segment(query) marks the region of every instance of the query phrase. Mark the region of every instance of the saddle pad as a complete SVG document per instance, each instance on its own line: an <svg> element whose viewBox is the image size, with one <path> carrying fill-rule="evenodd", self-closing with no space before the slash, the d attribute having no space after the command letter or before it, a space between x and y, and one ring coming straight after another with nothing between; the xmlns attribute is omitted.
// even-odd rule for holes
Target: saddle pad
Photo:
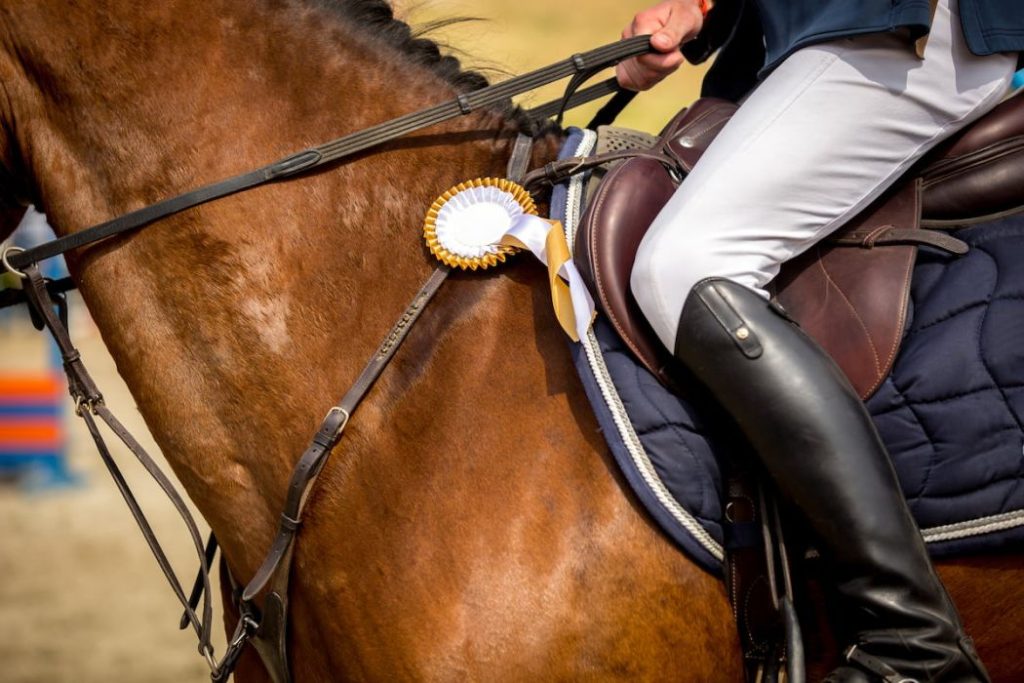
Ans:
<svg viewBox="0 0 1024 683"><path fill-rule="evenodd" d="M907 333L892 372L867 405L890 452L911 507L936 557L983 552L1024 543L1024 261L1024 218L1012 218L956 232L972 249L959 259L922 248L915 268ZM710 398L695 396L688 402L670 393L636 361L609 325L599 317L588 336L572 346L573 359L610 449L631 488L659 526L685 553L710 572L720 573L723 556L722 505L725 455L746 446L736 438L735 429ZM563 222L571 249L582 212L587 173L581 173L553 189L551 216ZM594 149L596 133L572 128L560 156L585 156Z"/></svg>

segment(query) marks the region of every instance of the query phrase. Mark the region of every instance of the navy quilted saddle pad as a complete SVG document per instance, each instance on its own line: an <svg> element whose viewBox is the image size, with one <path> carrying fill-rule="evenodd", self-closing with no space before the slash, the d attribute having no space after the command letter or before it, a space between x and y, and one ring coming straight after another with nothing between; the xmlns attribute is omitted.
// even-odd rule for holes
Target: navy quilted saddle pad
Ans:
<svg viewBox="0 0 1024 683"><path fill-rule="evenodd" d="M914 275L910 316L902 348L890 377L866 404L892 457L911 508L935 556L977 553L1024 543L1024 215L960 230L956 235L971 246L968 255L953 258L922 247ZM688 403L668 392L631 356L610 326L599 318L589 336L573 346L575 363L611 450L629 482L654 519L683 550L710 571L720 572L723 555L721 456L738 447L725 418L710 402ZM551 216L563 221L571 244L580 215L585 175L581 173L554 191ZM589 154L596 136L591 131L572 130L562 156Z"/></svg>

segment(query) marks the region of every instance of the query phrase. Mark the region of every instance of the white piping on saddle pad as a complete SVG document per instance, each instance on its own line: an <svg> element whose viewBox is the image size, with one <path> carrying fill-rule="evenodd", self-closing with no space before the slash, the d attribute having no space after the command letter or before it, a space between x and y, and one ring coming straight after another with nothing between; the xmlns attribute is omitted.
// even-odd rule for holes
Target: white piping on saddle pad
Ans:
<svg viewBox="0 0 1024 683"><path fill-rule="evenodd" d="M625 445L638 471L663 508L699 543L720 563L724 560L723 548L674 498L661 480L632 425L619 395L609 375L594 332L592 327L581 342L603 398L612 415L620 437ZM564 226L571 253L573 248L584 195L584 174L580 173L572 177L568 187ZM573 156L583 156L591 153L597 141L597 134L587 129Z"/></svg>
<svg viewBox="0 0 1024 683"><path fill-rule="evenodd" d="M611 380L593 329L581 340L588 361L605 403L612 415L619 434L637 470L662 506L670 515L681 526L717 560L722 561L724 557L723 549L673 497L660 478L633 428L621 399ZM1024 509L921 530L926 543L938 543L980 536L1024 526ZM570 180L567 195L564 226L570 251L573 249L581 213L584 194L584 174L579 173ZM592 153L597 141L597 133L586 130L573 156L583 156Z"/></svg>
<svg viewBox="0 0 1024 683"><path fill-rule="evenodd" d="M1024 509L1011 512L922 530L923 537L927 543L933 543L967 538L1002 531L1024 525Z"/></svg>

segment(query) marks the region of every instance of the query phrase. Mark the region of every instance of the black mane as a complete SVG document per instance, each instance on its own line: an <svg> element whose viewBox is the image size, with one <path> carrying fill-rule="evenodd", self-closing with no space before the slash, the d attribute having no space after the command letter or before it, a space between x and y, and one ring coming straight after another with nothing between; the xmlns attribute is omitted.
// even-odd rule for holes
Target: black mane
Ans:
<svg viewBox="0 0 1024 683"><path fill-rule="evenodd" d="M415 29L405 22L396 18L390 2L386 0L309 0L313 3L338 13L355 25L365 28L374 39L383 41L411 60L416 64L431 70L461 93L478 90L489 85L488 78L476 71L463 69L459 59L449 54L442 53L441 46L434 40L424 37L426 33L458 23L475 20L470 18L453 18L435 21ZM525 130L532 130L536 125L520 107L514 106L509 102L506 106L496 105L495 109L516 121Z"/></svg>
<svg viewBox="0 0 1024 683"><path fill-rule="evenodd" d="M385 0L312 0L317 4L340 14L356 25L365 28L374 39L384 41L418 65L428 68L449 83L461 93L479 89L488 85L488 80L480 73L462 69L458 58L441 53L441 47L433 40L423 37L424 33L467 20L463 17L433 22L417 30L395 17L391 3Z"/></svg>

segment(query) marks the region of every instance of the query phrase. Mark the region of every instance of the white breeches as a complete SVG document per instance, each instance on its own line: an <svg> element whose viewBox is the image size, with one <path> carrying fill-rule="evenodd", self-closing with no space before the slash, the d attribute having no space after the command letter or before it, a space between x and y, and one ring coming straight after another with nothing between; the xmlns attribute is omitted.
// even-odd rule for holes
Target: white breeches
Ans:
<svg viewBox="0 0 1024 683"><path fill-rule="evenodd" d="M743 103L654 222L641 245L630 281L635 298L663 343L673 351L680 312L693 285L709 276L728 277L767 296L764 287L775 277L781 264L818 242L866 207L931 147L995 106L1009 89L1018 56L1006 54L978 57L968 51L961 29L955 0L940 0L922 61L905 35L890 33L843 39L799 50L783 62Z"/></svg>

